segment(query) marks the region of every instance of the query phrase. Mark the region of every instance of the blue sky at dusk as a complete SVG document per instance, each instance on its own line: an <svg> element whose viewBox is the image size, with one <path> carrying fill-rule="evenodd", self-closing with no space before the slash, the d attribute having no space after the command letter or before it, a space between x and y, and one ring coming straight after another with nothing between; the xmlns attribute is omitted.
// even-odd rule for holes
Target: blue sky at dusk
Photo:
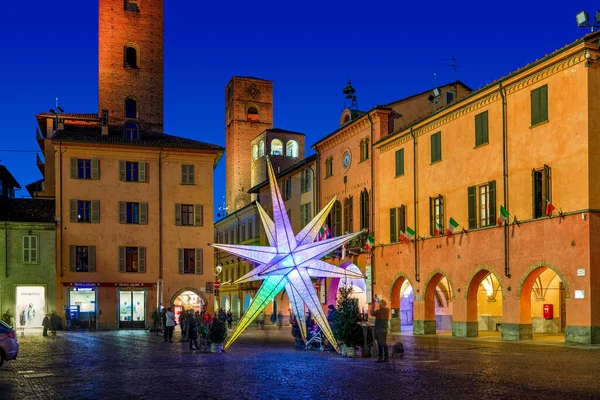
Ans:
<svg viewBox="0 0 600 400"><path fill-rule="evenodd" d="M455 56L458 61L458 79L476 89L571 42L590 31L576 27L575 14L584 8L593 16L597 2L550 2L541 8L538 2L368 2L337 1L305 2L225 2L165 0L165 132L224 145L224 87L233 75L253 76L274 81L274 126L306 133L307 154L313 154L310 145L337 128L344 101L342 90L350 77L356 90L360 109L365 110L432 88L434 71L440 84L453 81L453 72L441 59ZM55 107L56 96L66 112L97 112L97 0L30 0L3 2L3 22L0 26L0 35L3 39L0 67L0 158L24 188L16 196L28 196L24 185L41 178L35 162L35 114ZM221 203L224 192L225 158L215 171L215 203Z"/></svg>

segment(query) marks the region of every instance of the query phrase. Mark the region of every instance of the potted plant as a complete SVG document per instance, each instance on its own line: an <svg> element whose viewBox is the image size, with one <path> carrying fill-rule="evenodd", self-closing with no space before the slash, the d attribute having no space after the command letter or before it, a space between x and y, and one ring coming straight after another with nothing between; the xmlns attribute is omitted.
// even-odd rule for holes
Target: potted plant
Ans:
<svg viewBox="0 0 600 400"><path fill-rule="evenodd" d="M226 338L227 334L227 329L226 324L217 318L213 318L209 328L209 340L211 344L211 353L218 353L223 351L223 344Z"/></svg>
<svg viewBox="0 0 600 400"><path fill-rule="evenodd" d="M334 336L339 340L343 342L342 350L342 354L353 358L356 354L356 346L362 344L363 340L362 328L358 323L360 320L360 316L358 304L358 299L352 298L352 287L348 285L346 286L341 286L338 291L337 306L337 311L335 316L334 331Z"/></svg>

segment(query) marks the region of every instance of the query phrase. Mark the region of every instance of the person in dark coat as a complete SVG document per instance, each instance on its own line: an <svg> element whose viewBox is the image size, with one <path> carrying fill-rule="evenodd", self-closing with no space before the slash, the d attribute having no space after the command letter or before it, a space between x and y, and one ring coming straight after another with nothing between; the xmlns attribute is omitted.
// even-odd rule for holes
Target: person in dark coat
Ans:
<svg viewBox="0 0 600 400"><path fill-rule="evenodd" d="M232 329L232 319L233 319L231 310L228 310L226 316L227 325L230 330Z"/></svg>
<svg viewBox="0 0 600 400"><path fill-rule="evenodd" d="M191 351L196 350L200 350L200 346L199 346L197 341L198 337L198 321L190 311L186 316L187 322L187 328L188 326L187 336L189 340L189 350Z"/></svg>
<svg viewBox="0 0 600 400"><path fill-rule="evenodd" d="M370 303L370 312L371 316L375 317L375 327L374 325L375 334L378 346L378 351L379 357L377 362L385 362L389 360L388 354L387 337L387 333L389 325L390 315L390 310L386 307L386 303L383 299L378 301L379 306L377 310L374 309L373 303Z"/></svg>
<svg viewBox="0 0 600 400"><path fill-rule="evenodd" d="M313 327L314 327L315 323L309 310L306 314L305 323L306 321L306 328L307 332L308 332L312 331Z"/></svg>
<svg viewBox="0 0 600 400"><path fill-rule="evenodd" d="M42 321L43 331L43 336L48 336L48 329L50 325L50 321L49 316L50 315L46 314Z"/></svg>

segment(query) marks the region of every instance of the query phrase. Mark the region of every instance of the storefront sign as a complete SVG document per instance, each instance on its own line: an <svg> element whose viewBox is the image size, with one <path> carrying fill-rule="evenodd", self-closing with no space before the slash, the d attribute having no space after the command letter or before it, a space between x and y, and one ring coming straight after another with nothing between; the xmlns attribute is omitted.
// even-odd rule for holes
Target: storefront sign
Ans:
<svg viewBox="0 0 600 400"><path fill-rule="evenodd" d="M62 285L66 287L92 287L90 288L97 287L156 287L156 282L148 283L123 283L97 282L93 283L87 282L63 282Z"/></svg>
<svg viewBox="0 0 600 400"><path fill-rule="evenodd" d="M367 265L366 268L366 286L367 302L370 302L372 298L372 269L371 265Z"/></svg>
<svg viewBox="0 0 600 400"><path fill-rule="evenodd" d="M73 291L78 292L90 292L94 290L94 288L92 287L75 287L73 290Z"/></svg>

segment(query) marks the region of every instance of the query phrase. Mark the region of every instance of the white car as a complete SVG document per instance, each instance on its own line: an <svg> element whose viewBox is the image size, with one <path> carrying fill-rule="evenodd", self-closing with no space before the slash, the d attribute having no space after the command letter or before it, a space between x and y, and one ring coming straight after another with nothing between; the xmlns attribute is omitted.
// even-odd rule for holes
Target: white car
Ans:
<svg viewBox="0 0 600 400"><path fill-rule="evenodd" d="M16 359L18 354L19 348L19 344L17 339L17 335L15 330L2 321L0 321L0 366L3 366L4 361Z"/></svg>

